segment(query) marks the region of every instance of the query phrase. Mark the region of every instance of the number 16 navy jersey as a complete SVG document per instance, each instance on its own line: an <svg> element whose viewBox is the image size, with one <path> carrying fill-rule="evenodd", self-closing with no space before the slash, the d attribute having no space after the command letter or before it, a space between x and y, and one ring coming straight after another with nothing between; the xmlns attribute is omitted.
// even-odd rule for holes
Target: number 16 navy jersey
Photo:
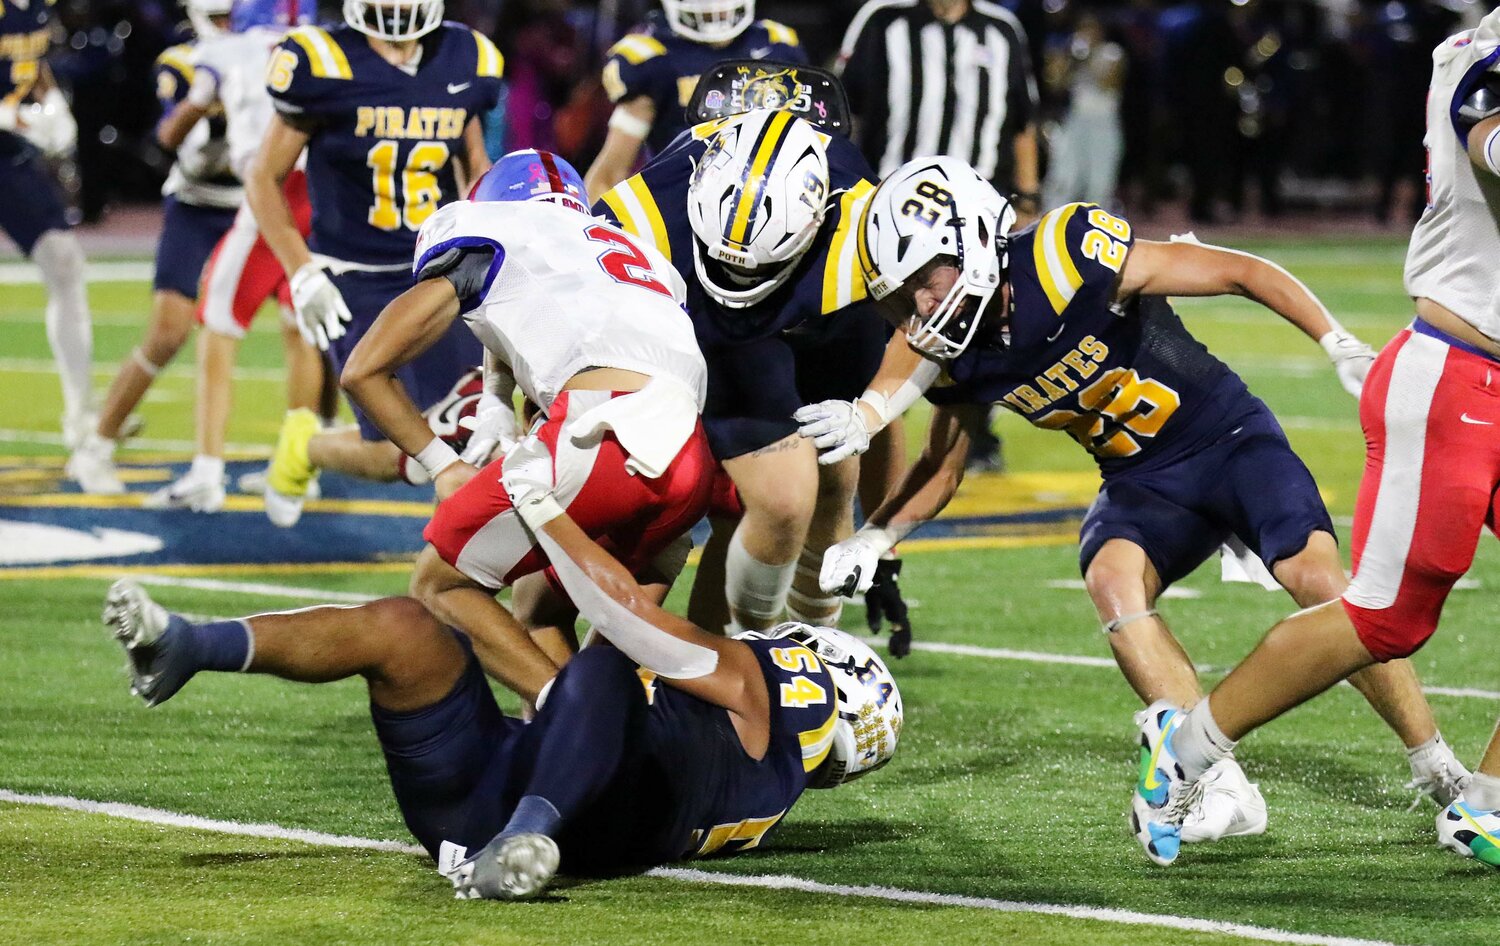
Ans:
<svg viewBox="0 0 1500 946"><path fill-rule="evenodd" d="M496 106L503 67L502 56L490 40L462 25L446 23L422 38L414 66L398 67L381 58L364 35L346 25L327 30L306 26L291 31L272 57L267 78L268 90L284 119L311 135L307 150L307 174L313 214L310 247L314 252L345 261L382 266L408 263L421 225L439 207L459 197L454 161L465 156L464 132L470 121Z"/></svg>

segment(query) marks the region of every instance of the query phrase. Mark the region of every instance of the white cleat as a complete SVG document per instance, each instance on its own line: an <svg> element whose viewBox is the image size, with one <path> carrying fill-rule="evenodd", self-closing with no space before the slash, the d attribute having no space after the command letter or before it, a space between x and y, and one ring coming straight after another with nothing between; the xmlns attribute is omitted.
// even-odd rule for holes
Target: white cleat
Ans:
<svg viewBox="0 0 1500 946"><path fill-rule="evenodd" d="M94 433L87 433L67 460L64 472L67 477L77 483L83 493L91 495L121 495L127 490L119 477L114 461L115 442L101 437Z"/></svg>
<svg viewBox="0 0 1500 946"><path fill-rule="evenodd" d="M1221 760L1209 769L1202 778L1203 794L1198 804L1189 812L1182 825L1181 838L1183 843L1209 842L1229 837L1259 835L1266 830L1268 818L1266 804L1257 784L1250 782L1237 762L1231 758Z"/></svg>
<svg viewBox="0 0 1500 946"><path fill-rule="evenodd" d="M498 836L473 857L461 863L450 878L456 889L456 896L461 899L523 900L532 898L542 891L556 873L560 860L559 850L552 838L539 832Z"/></svg>
<svg viewBox="0 0 1500 946"><path fill-rule="evenodd" d="M98 416L93 410L79 410L66 413L62 416L61 423L64 445L69 451L76 450L96 429Z"/></svg>
<svg viewBox="0 0 1500 946"><path fill-rule="evenodd" d="M173 483L150 494L142 505L149 509L185 509L200 513L216 513L225 506L226 496L223 478L200 475L191 470Z"/></svg>

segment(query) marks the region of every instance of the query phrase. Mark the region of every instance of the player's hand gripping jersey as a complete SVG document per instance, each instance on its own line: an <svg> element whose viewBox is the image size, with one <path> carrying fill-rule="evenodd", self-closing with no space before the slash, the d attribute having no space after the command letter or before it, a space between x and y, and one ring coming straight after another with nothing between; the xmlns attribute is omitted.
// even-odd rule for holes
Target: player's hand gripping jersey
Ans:
<svg viewBox="0 0 1500 946"><path fill-rule="evenodd" d="M364 35L346 25L333 28L302 27L291 31L274 53L265 81L278 110L287 121L311 134L306 157L314 213L310 246L314 253L351 263L381 266L408 259L420 228L437 208L458 198L454 162L464 154L464 132L470 120L496 107L503 61L493 42L464 26L446 23L420 39L421 48L413 71L392 65L375 52Z"/></svg>
<svg viewBox="0 0 1500 946"><path fill-rule="evenodd" d="M604 87L612 102L619 103L643 97L649 98L657 111L646 143L653 153L661 153L687 126L685 111L700 76L714 64L727 59L766 59L800 63L808 61L794 30L772 20L757 20L725 46L714 46L689 40L674 33L659 10L649 13L642 30L628 34L612 47L603 74Z"/></svg>
<svg viewBox="0 0 1500 946"><path fill-rule="evenodd" d="M243 201L243 191L231 165L226 120L223 108L216 107L193 127L176 151L176 158L162 190L163 194L197 206L235 208ZM164 116L188 97L199 71L196 61L203 42L170 47L159 55L155 64L155 81L158 101Z"/></svg>
<svg viewBox="0 0 1500 946"><path fill-rule="evenodd" d="M706 368L694 338L692 324L681 305L687 291L680 276L652 246L579 211L544 202L461 202L442 208L421 228L414 267L419 281L436 268L445 272L475 264L458 258L479 256L484 266L459 288L462 317L487 349L508 365L524 394L546 413L571 377L588 368L617 368L680 382L701 410L706 386Z"/></svg>
<svg viewBox="0 0 1500 946"><path fill-rule="evenodd" d="M1134 239L1130 224L1092 204L1074 203L1048 212L1032 230L1013 236L1009 246L1011 301L1006 345L976 342L948 364L944 377L927 394L933 403L1001 403L1039 427L1065 430L1094 455L1103 471L1155 466L1190 453L1232 427L1260 405L1234 373L1191 336L1164 299L1148 297L1115 304L1112 299L1120 271Z"/></svg>

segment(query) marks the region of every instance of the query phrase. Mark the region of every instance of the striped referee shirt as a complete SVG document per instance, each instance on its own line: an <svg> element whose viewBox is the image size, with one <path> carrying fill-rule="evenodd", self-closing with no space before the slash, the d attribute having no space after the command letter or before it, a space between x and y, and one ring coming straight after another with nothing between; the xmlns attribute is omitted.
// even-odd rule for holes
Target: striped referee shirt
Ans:
<svg viewBox="0 0 1500 946"><path fill-rule="evenodd" d="M840 72L859 122L858 137L862 151L883 178L912 157L939 155L963 159L1006 194L1012 189L1014 135L1034 120L1038 97L1023 27L1012 13L996 4L974 0L965 16L952 25L937 18L925 0L871 0L858 11L844 39L839 58Z"/></svg>

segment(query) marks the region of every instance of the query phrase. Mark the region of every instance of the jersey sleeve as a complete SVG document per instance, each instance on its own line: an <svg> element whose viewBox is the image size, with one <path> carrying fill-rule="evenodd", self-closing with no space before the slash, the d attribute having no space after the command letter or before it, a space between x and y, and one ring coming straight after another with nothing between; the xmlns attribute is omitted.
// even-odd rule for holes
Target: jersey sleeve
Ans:
<svg viewBox="0 0 1500 946"><path fill-rule="evenodd" d="M475 233L465 224L472 206L465 202L455 202L440 208L422 225L414 253L413 274L416 282L439 278L448 278L458 296L461 314L471 311L485 300L504 262L505 254L503 246L495 239Z"/></svg>
<svg viewBox="0 0 1500 946"><path fill-rule="evenodd" d="M783 638L746 641L756 653L768 687L773 745L783 746L788 753L796 753L804 773L812 773L825 761L832 747L837 719L837 691L831 676L818 656L808 646Z"/></svg>
<svg viewBox="0 0 1500 946"><path fill-rule="evenodd" d="M1115 284L1134 240L1133 228L1123 218L1110 214L1094 203L1073 203L1051 210L1038 221L1032 249L1038 279L1054 312L1060 316L1075 299L1082 296L1092 304L1109 305Z"/></svg>
<svg viewBox="0 0 1500 946"><path fill-rule="evenodd" d="M670 92L673 99L676 95L675 81L666 58L666 47L658 40L646 33L633 33L625 36L610 49L602 75L603 86L612 103L619 103L644 96L661 102L664 89Z"/></svg>
<svg viewBox="0 0 1500 946"><path fill-rule="evenodd" d="M319 27L305 26L290 31L273 53L266 77L267 89L278 112L285 116L315 118L335 107L334 100L353 76L348 59L339 45L327 31Z"/></svg>
<svg viewBox="0 0 1500 946"><path fill-rule="evenodd" d="M176 105L185 99L194 80L195 69L191 47L180 45L165 49L155 61L154 72L156 95L163 114L170 112Z"/></svg>
<svg viewBox="0 0 1500 946"><path fill-rule="evenodd" d="M487 112L496 108L500 99L505 64L504 57L494 42L478 31L470 30L475 44L476 53L475 76L476 86L484 97L483 110Z"/></svg>

